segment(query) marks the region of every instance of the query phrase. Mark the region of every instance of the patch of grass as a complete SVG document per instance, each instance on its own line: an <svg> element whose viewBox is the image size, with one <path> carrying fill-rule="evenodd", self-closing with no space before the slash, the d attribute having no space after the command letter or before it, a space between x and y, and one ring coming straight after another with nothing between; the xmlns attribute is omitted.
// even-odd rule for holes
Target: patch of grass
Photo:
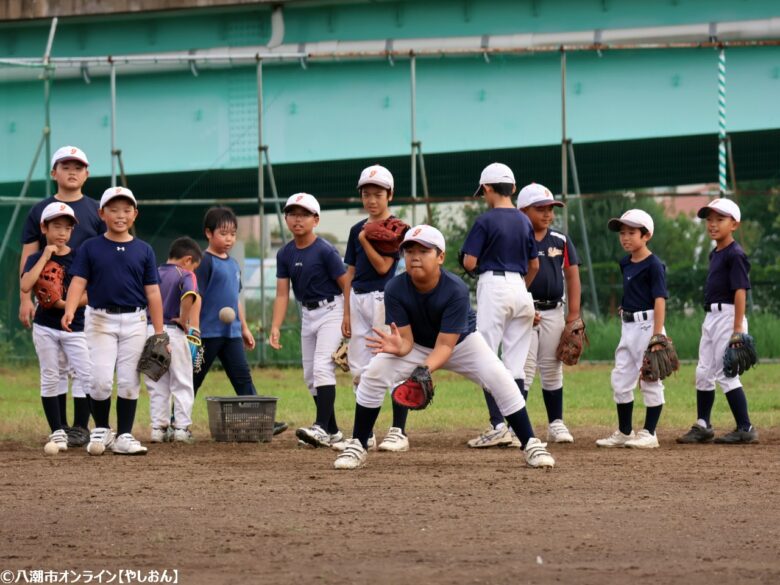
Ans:
<svg viewBox="0 0 780 585"><path fill-rule="evenodd" d="M438 371L434 376L437 387L436 399L426 411L409 413L408 430L432 430L481 429L488 424L482 391L470 382L456 375ZM37 367L0 370L2 389L0 396L0 440L41 441L48 433L40 402ZM565 421L575 430L581 426L616 427L616 414L610 386L610 365L582 365L565 370ZM302 374L299 368L283 369L254 369L253 375L259 394L278 396L277 419L287 421L291 427L310 425L314 416L314 403L303 383ZM753 422L759 429L780 425L780 395L776 390L776 381L780 375L780 364L764 364L750 371L743 377ZM664 428L685 428L694 421L696 411L694 383L695 364L687 364L666 383L666 403L660 424L662 433ZM196 400L193 416L195 434L203 439L208 435L208 420L205 396L233 395L233 390L223 371L212 371ZM355 401L348 375L339 374L336 409L339 424L348 431L352 427ZM538 380L529 395L529 413L540 435L547 421ZM718 389L712 423L719 429L729 429L734 423L722 392ZM148 399L144 389L138 405L135 430L139 438L146 440L150 429ZM380 433L390 426L392 413L387 396L377 426ZM644 412L640 392L636 390L635 427L639 428L643 422ZM69 415L72 419L72 403L69 399Z"/></svg>

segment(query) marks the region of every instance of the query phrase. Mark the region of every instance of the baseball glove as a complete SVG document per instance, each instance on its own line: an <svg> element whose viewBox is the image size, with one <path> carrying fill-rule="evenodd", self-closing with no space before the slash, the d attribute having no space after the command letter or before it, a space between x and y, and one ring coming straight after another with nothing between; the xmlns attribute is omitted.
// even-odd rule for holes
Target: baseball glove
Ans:
<svg viewBox="0 0 780 585"><path fill-rule="evenodd" d="M45 265L39 276L34 288L34 293L40 305L46 309L52 308L64 295L64 286L65 272L63 267L53 260L49 260Z"/></svg>
<svg viewBox="0 0 780 585"><path fill-rule="evenodd" d="M191 327L188 331L186 336L191 355L194 373L199 373L203 364L204 352L199 329Z"/></svg>
<svg viewBox="0 0 780 585"><path fill-rule="evenodd" d="M85 445L89 442L90 432L86 428L74 426L70 427L65 426L63 429L67 435L67 443L68 447L80 447Z"/></svg>
<svg viewBox="0 0 780 585"><path fill-rule="evenodd" d="M348 360L348 342L346 339L342 339L341 343L336 351L332 354L332 358L334 362L342 371L346 372L350 371Z"/></svg>
<svg viewBox="0 0 780 585"><path fill-rule="evenodd" d="M365 223L363 229L365 236L376 250L379 254L391 255L397 253L402 242L405 234L411 227L398 218L391 217L382 221Z"/></svg>
<svg viewBox="0 0 780 585"><path fill-rule="evenodd" d="M644 353L640 376L643 381L650 382L655 382L666 378L679 369L679 360L675 349L671 339L662 334L652 336ZM653 351L657 346L657 350Z"/></svg>
<svg viewBox="0 0 780 585"><path fill-rule="evenodd" d="M556 352L556 359L570 366L576 365L583 351L583 344L589 342L586 332L586 326L583 320L579 318L565 324Z"/></svg>
<svg viewBox="0 0 780 585"><path fill-rule="evenodd" d="M171 360L170 354L168 347L170 342L168 334L164 332L150 336L146 341L137 366L137 371L154 381L158 381L169 369Z"/></svg>
<svg viewBox="0 0 780 585"><path fill-rule="evenodd" d="M420 410L425 409L432 400L434 395L434 388L430 372L427 366L418 366L413 371L409 378L396 387L392 393L392 398L395 403L413 410Z"/></svg>
<svg viewBox="0 0 780 585"><path fill-rule="evenodd" d="M477 278L477 274L475 270L467 270L464 264L465 252L461 250L458 255L458 260L459 264L464 271L465 274L472 278Z"/></svg>
<svg viewBox="0 0 780 585"><path fill-rule="evenodd" d="M743 373L749 369L758 362L758 357L753 337L745 333L734 333L731 337L723 359L723 372L726 377L731 378Z"/></svg>

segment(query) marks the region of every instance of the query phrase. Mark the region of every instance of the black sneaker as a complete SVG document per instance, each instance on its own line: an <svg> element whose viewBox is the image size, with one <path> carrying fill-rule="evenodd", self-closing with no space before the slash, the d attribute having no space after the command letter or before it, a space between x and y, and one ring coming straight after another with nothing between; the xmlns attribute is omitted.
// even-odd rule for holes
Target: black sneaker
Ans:
<svg viewBox="0 0 780 585"><path fill-rule="evenodd" d="M288 427L287 423L279 421L275 421L273 427L273 435L275 436L279 434L280 434L288 429Z"/></svg>
<svg viewBox="0 0 780 585"><path fill-rule="evenodd" d="M90 432L86 428L74 426L75 427L63 427L63 429L67 435L67 441L68 447L79 447L89 444Z"/></svg>
<svg viewBox="0 0 780 585"><path fill-rule="evenodd" d="M691 444L712 442L714 438L714 431L711 426L705 429L697 424L694 424L688 432L676 439L677 443L684 444Z"/></svg>
<svg viewBox="0 0 780 585"><path fill-rule="evenodd" d="M740 429L738 428L733 431L715 439L714 442L718 444L749 444L758 443L759 439L757 430L751 425L747 430Z"/></svg>

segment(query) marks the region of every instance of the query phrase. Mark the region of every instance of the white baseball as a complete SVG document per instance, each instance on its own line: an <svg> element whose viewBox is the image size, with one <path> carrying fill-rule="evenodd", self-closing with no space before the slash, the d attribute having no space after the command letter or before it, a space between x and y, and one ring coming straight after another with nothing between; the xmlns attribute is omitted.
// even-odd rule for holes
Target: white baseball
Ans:
<svg viewBox="0 0 780 585"><path fill-rule="evenodd" d="M90 455L102 455L105 450L105 445L102 443L94 443L90 442L87 447L87 450Z"/></svg>
<svg viewBox="0 0 780 585"><path fill-rule="evenodd" d="M233 322L236 318L236 314L233 308L227 306L220 309L219 314L219 319L224 323L228 324Z"/></svg>
<svg viewBox="0 0 780 585"><path fill-rule="evenodd" d="M54 441L50 441L45 444L44 449L44 454L51 456L59 454L59 447Z"/></svg>

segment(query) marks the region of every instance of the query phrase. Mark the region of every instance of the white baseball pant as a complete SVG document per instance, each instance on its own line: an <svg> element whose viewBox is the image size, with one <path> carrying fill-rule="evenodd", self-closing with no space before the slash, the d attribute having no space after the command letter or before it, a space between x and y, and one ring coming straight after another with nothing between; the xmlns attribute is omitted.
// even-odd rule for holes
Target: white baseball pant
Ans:
<svg viewBox="0 0 780 585"><path fill-rule="evenodd" d="M137 399L140 391L140 378L136 368L147 336L147 321L146 310L142 309L132 313L110 314L103 310L93 308L86 318L85 331L93 366L93 384L91 397L96 400L104 400L111 397L115 370L117 381L117 396L128 399Z"/></svg>
<svg viewBox="0 0 780 585"><path fill-rule="evenodd" d="M518 273L507 272L503 275L496 275L491 272L485 272L479 276L477 287L477 328L493 353L497 353L500 344L503 363L510 371L514 379L525 379L524 368L530 345L535 311L531 294L527 291L523 276Z"/></svg>
<svg viewBox="0 0 780 585"><path fill-rule="evenodd" d="M335 365L331 355L338 349L342 338L341 327L343 318L344 298L340 295L331 302L312 310L302 308L301 342L302 361L304 380L312 396L317 396L317 386L336 385Z"/></svg>
<svg viewBox="0 0 780 585"><path fill-rule="evenodd" d="M537 370L539 371L543 390L557 390L563 386L563 364L556 358L556 352L565 324L564 308L562 304L558 308L540 311L541 319L538 325L534 327L530 336L530 344L524 370L525 378L525 390L530 389Z"/></svg>
<svg viewBox="0 0 780 585"><path fill-rule="evenodd" d="M41 396L52 397L67 393L67 374L65 378L65 387L63 393L60 376L61 372L73 371L73 397L82 397L91 392L92 368L85 332L68 332L39 325L33 323L33 341L39 359L40 373Z"/></svg>
<svg viewBox="0 0 780 585"><path fill-rule="evenodd" d="M734 318L735 310L733 304L716 303L711 305L711 311L706 313L702 328L699 350L699 359L696 370L696 389L704 391L714 391L716 380L724 393L742 386L738 375L733 378L726 378L723 373L723 359L731 336L734 330ZM748 330L748 323L745 317L742 326L746 334Z"/></svg>
<svg viewBox="0 0 780 585"><path fill-rule="evenodd" d="M635 321L629 323L623 322L620 341L615 353L615 365L611 375L611 381L614 399L617 404L622 404L632 402L634 398L634 391L638 380L646 408L664 405L664 386L661 381L653 382L647 382L639 379L644 353L653 334L654 322L654 310L641 311L634 314Z"/></svg>
<svg viewBox="0 0 780 585"><path fill-rule="evenodd" d="M522 409L526 404L512 375L479 333L475 332L469 335L454 348L450 358L441 368L460 374L491 393L503 415L510 415ZM357 391L357 403L368 408L380 408L386 391L402 382L410 376L415 367L422 365L432 349L415 344L409 354L402 357L385 353L376 354L362 375Z"/></svg>
<svg viewBox="0 0 780 585"><path fill-rule="evenodd" d="M389 328L385 323L384 291L380 291L365 293L357 293L353 291L350 295L350 313L351 337L348 347L348 361L353 378L361 375L374 355L371 349L367 347L366 336L374 336L373 327L389 332Z"/></svg>
<svg viewBox="0 0 780 585"><path fill-rule="evenodd" d="M146 378L145 382L150 396L150 414L153 427L166 427L170 424L171 406L171 399L173 399L175 426L179 428L187 428L192 424L191 415L194 402L193 377L193 367L191 354L185 333L177 325L165 325L165 332L169 335L171 351L171 363L168 371L157 381ZM147 331L147 336L154 335L154 328L148 324Z"/></svg>

